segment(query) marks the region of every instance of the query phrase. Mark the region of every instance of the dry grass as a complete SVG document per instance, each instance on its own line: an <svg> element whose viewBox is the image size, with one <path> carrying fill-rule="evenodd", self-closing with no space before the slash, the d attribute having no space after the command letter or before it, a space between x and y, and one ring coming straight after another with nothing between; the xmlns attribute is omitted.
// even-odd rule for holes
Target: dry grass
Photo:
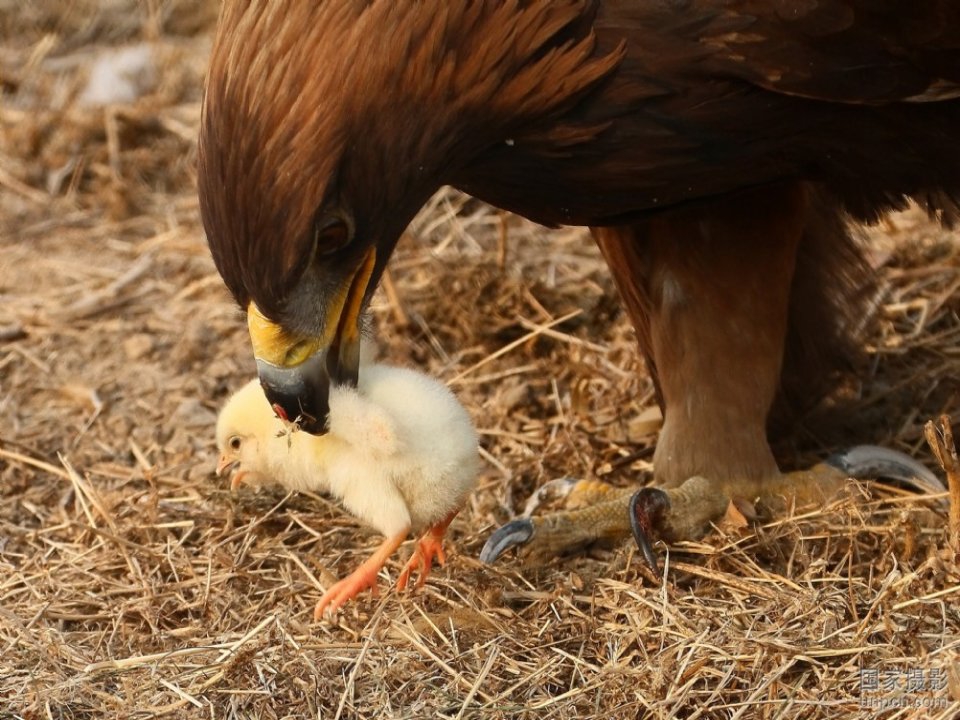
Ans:
<svg viewBox="0 0 960 720"><path fill-rule="evenodd" d="M931 696L946 704L930 717L957 715L960 571L945 539L945 512L888 490L750 530L728 530L673 550L665 584L651 585L628 546L527 569L511 558L491 569L474 560L491 528L507 519L539 484L562 475L599 476L621 485L642 479L652 453L651 391L599 255L581 230L544 231L447 191L437 196L402 241L374 312L384 358L426 369L453 384L477 421L488 463L478 491L453 526L451 562L417 596L365 598L349 607L338 626L310 622L321 586L359 561L378 540L321 497L245 491L233 496L213 475L213 417L226 394L254 372L244 326L213 269L199 224L193 170L201 81L215 3L207 0L0 1L0 566L0 716L33 718L174 717L492 717L873 717L878 711L860 708L860 670L944 670L951 683ZM923 422L960 406L960 244L955 236L909 213L872 233L885 284L877 324L866 339L872 363L841 406L782 451L786 464L801 465L852 440L878 442L931 458L923 446ZM78 106L91 61L109 45L151 41L158 68L140 100L108 109ZM914 717L916 710L887 710L889 717ZM386 568L394 580L400 559Z"/></svg>

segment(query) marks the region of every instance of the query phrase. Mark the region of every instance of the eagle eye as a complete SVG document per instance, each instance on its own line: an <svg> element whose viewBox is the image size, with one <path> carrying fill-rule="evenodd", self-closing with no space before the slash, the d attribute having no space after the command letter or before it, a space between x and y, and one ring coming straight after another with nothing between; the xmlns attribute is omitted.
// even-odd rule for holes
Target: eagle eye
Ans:
<svg viewBox="0 0 960 720"><path fill-rule="evenodd" d="M326 213L319 218L315 225L315 256L321 257L333 254L346 247L352 239L353 235L352 223L345 215L338 213Z"/></svg>

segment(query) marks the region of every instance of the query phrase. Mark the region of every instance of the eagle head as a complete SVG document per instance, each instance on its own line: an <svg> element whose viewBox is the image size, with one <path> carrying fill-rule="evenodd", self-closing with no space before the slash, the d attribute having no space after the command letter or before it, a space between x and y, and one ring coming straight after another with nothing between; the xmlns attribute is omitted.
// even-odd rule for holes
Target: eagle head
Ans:
<svg viewBox="0 0 960 720"><path fill-rule="evenodd" d="M231 293L245 312L261 383L277 414L316 435L325 431L330 383L357 383L361 319L398 238L423 203L442 185L456 180L476 157L511 144L505 141L573 105L611 70L618 58L592 59L594 39L587 21L593 3L574 0L525 3L399 3L392 0L276 0L263 4L228 0L222 8L206 85L198 152L198 183L201 213L214 261Z"/></svg>

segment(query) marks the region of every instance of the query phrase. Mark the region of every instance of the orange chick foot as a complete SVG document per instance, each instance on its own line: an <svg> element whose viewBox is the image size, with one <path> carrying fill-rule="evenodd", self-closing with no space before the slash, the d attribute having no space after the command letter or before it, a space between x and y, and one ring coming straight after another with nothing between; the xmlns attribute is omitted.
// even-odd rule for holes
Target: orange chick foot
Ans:
<svg viewBox="0 0 960 720"><path fill-rule="evenodd" d="M348 576L337 582L328 589L317 603L314 612L314 620L320 620L326 612L333 614L345 603L355 597L365 589L370 588L375 596L377 592L377 577L380 570L406 537L408 531L406 527L401 533L386 539L370 557Z"/></svg>
<svg viewBox="0 0 960 720"><path fill-rule="evenodd" d="M333 615L345 603L354 598L365 589L370 588L374 596L378 595L377 582L378 568L366 567L365 563L348 576L337 582L328 589L317 603L314 612L314 620L320 620L327 611Z"/></svg>
<svg viewBox="0 0 960 720"><path fill-rule="evenodd" d="M445 556L442 545L442 537L437 537L429 533L419 539L418 544L399 577L396 585L397 589L402 591L407 587L411 574L416 568L419 572L419 576L415 585L416 589L422 587L432 568L434 558L441 567L445 564Z"/></svg>
<svg viewBox="0 0 960 720"><path fill-rule="evenodd" d="M454 511L443 520L435 525L429 528L419 540L413 554L407 563L397 581L397 589L403 591L407 586L414 568L419 570L419 575L415 588L422 587L433 566L433 562L435 558L440 566L445 565L445 556L442 545L445 532L458 512Z"/></svg>

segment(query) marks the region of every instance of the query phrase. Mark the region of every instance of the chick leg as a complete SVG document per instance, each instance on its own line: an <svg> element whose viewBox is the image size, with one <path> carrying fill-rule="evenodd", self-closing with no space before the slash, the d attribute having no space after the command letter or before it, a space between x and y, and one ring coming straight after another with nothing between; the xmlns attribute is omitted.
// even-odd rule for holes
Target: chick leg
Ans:
<svg viewBox="0 0 960 720"><path fill-rule="evenodd" d="M445 563L445 555L443 550L442 541L447 529L460 510L455 510L440 522L429 528L419 540L415 549L398 579L396 588L401 591L406 588L413 570L418 568L419 574L415 587L421 588L429 574L434 558L442 567Z"/></svg>
<svg viewBox="0 0 960 720"><path fill-rule="evenodd" d="M376 594L377 575L386 562L406 539L410 528L406 528L401 532L388 538L378 547L374 553L349 575L332 585L324 594L315 607L314 616L315 621L321 619L326 611L333 614L346 602L368 588L372 589Z"/></svg>

